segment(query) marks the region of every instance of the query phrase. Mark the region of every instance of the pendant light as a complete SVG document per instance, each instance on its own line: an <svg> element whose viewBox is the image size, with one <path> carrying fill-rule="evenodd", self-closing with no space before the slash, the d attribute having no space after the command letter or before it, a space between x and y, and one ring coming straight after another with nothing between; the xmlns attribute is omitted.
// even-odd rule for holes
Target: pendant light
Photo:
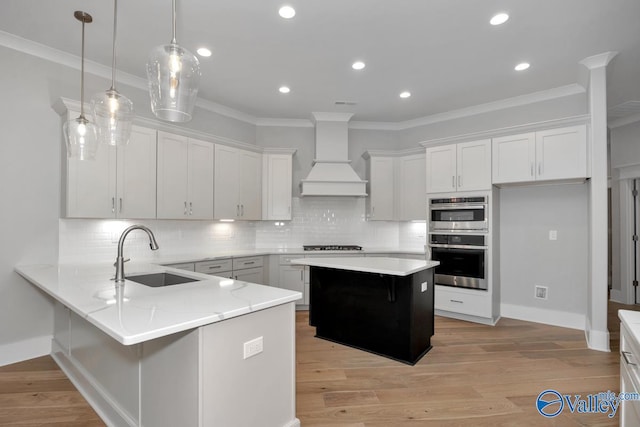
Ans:
<svg viewBox="0 0 640 427"><path fill-rule="evenodd" d="M67 148L67 153L70 158L78 158L81 160L94 160L98 147L98 143L96 129L94 125L84 117L84 57L85 35L85 23L92 23L92 17L87 13L80 11L74 11L74 17L82 23L82 45L81 68L81 85L80 108L80 114L78 118L66 121L63 126L63 131Z"/></svg>
<svg viewBox="0 0 640 427"><path fill-rule="evenodd" d="M151 109L157 118L172 122L186 122L192 119L192 112L196 102L200 73L199 61L196 56L177 44L176 37L176 1L172 0L172 41L167 45L156 46L150 53L147 64L147 72L151 103Z"/></svg>
<svg viewBox="0 0 640 427"><path fill-rule="evenodd" d="M113 35L112 58L112 80L110 89L94 95L92 99L92 106L94 122L97 127L99 142L113 146L121 146L127 144L131 135L132 123L134 116L133 103L125 96L119 93L115 88L116 60L117 5L117 0L114 0L114 18Z"/></svg>

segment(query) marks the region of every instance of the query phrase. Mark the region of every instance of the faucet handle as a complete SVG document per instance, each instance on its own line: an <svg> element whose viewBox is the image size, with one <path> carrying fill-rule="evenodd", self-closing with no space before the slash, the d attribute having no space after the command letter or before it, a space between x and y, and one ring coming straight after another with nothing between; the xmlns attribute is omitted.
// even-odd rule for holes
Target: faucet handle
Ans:
<svg viewBox="0 0 640 427"><path fill-rule="evenodd" d="M126 258L128 259L124 259L123 262L124 263L130 261L130 258ZM113 266L117 267L117 259L116 262L114 262Z"/></svg>

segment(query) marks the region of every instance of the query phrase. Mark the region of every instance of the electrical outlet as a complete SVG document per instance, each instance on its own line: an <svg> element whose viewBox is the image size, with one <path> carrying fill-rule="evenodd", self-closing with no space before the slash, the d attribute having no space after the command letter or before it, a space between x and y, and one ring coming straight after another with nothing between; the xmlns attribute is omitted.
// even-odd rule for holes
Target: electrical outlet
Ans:
<svg viewBox="0 0 640 427"><path fill-rule="evenodd" d="M427 291L428 287L428 281L427 283L426 281L421 283L421 292L423 292Z"/></svg>
<svg viewBox="0 0 640 427"><path fill-rule="evenodd" d="M550 230L549 233L549 240L556 241L558 237L557 230Z"/></svg>
<svg viewBox="0 0 640 427"><path fill-rule="evenodd" d="M540 299L547 300L548 292L548 288L549 287L536 285L535 288L535 298Z"/></svg>
<svg viewBox="0 0 640 427"><path fill-rule="evenodd" d="M253 356L257 355L263 351L263 337L261 336L252 340L251 340L244 343L244 355L243 360Z"/></svg>

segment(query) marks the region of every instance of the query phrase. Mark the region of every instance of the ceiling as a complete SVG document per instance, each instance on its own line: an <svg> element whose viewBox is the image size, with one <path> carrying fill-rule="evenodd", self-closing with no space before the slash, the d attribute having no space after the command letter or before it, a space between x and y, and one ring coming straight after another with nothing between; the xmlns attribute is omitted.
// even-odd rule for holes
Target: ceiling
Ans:
<svg viewBox="0 0 640 427"><path fill-rule="evenodd" d="M192 52L204 44L214 55L201 59L202 78L198 97L257 118L309 119L311 111L354 112L354 121L401 122L578 83L582 58L610 51L619 52L608 68L609 108L640 99L640 1L634 0L289 0L177 0L177 41ZM80 24L72 17L75 10L90 12L95 21L86 27L86 58L110 67L114 3L104 0L1 0L0 30L80 56ZM171 0L128 0L119 2L117 59L118 69L145 79L145 63L150 49L171 40ZM292 20L282 20L277 11L284 3L295 7L297 14ZM510 19L501 26L490 26L488 20L500 10L509 13ZM640 114L640 104L626 104L623 114ZM515 72L514 65L524 61L532 63L527 71ZM366 68L355 72L350 66L356 59L366 62ZM277 89L286 84L292 91L284 96ZM411 98L400 99L400 91L411 91ZM355 101L355 105L335 105L335 101ZM126 87L118 86L126 96Z"/></svg>

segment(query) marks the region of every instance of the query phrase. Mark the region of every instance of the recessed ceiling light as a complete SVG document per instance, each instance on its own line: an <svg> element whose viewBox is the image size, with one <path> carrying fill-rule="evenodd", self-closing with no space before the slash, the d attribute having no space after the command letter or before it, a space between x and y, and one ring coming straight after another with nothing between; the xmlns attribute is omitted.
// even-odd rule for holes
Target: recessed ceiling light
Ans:
<svg viewBox="0 0 640 427"><path fill-rule="evenodd" d="M364 69L366 65L364 62L360 61L357 61L352 64L352 68L355 70L360 70Z"/></svg>
<svg viewBox="0 0 640 427"><path fill-rule="evenodd" d="M411 93L407 91L404 91L399 94L399 96L402 98L409 98L411 95Z"/></svg>
<svg viewBox="0 0 640 427"><path fill-rule="evenodd" d="M286 86L282 86L279 88L279 92L285 94L289 93L290 92L290 88Z"/></svg>
<svg viewBox="0 0 640 427"><path fill-rule="evenodd" d="M490 23L492 25L500 25L504 23L509 19L509 15L505 13L498 13L491 18Z"/></svg>
<svg viewBox="0 0 640 427"><path fill-rule="evenodd" d="M283 6L279 9L279 14L282 18L289 19L293 18L295 16L296 12L294 8L290 6L287 5Z"/></svg>
<svg viewBox="0 0 640 427"><path fill-rule="evenodd" d="M203 57L209 57L213 54L212 53L208 48L202 47L197 49L197 54Z"/></svg>
<svg viewBox="0 0 640 427"><path fill-rule="evenodd" d="M514 69L517 71L522 71L527 69L531 66L529 65L531 64L524 62L516 65Z"/></svg>

